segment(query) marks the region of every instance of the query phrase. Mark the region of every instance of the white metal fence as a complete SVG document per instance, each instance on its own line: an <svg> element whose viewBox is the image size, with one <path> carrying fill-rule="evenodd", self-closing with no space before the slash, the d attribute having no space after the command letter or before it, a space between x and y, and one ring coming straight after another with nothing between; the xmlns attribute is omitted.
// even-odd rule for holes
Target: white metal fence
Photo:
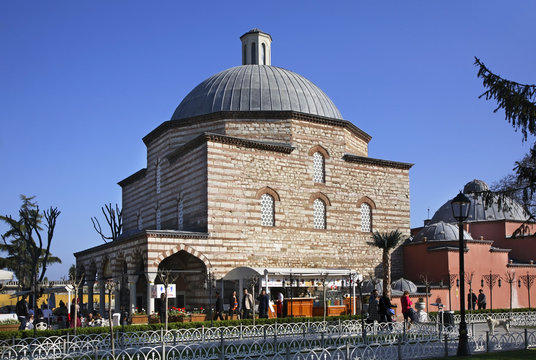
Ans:
<svg viewBox="0 0 536 360"><path fill-rule="evenodd" d="M402 323L384 324L369 324L363 329L360 321L343 321L332 323L318 322L192 329L123 333L116 333L114 341L114 352L112 356L110 334L33 338L0 342L0 359L120 359L124 360L189 359L357 359L417 359L456 354L458 330L456 326L443 327L435 322L414 325L406 331ZM473 353L525 348L536 346L536 332L515 328L511 334L470 336L470 348ZM512 325L536 325L536 313L522 313L518 316L511 318ZM476 317L469 320L475 322L484 322L486 317ZM496 314L496 318L505 318L505 314Z"/></svg>

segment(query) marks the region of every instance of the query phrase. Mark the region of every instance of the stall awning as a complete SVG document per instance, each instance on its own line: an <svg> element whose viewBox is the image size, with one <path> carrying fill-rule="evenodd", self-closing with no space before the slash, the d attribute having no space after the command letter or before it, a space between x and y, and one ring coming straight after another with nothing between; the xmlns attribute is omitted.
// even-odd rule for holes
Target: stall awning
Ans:
<svg viewBox="0 0 536 360"><path fill-rule="evenodd" d="M12 280L14 276L13 272L1 269L0 270L0 281Z"/></svg>
<svg viewBox="0 0 536 360"><path fill-rule="evenodd" d="M233 280L248 279L256 277L282 278L285 277L287 278L291 276L302 279L319 279L323 278L330 279L340 279L354 275L359 276L355 270L345 269L333 269L311 268L265 268L243 267L238 267L227 273L223 278L223 280Z"/></svg>

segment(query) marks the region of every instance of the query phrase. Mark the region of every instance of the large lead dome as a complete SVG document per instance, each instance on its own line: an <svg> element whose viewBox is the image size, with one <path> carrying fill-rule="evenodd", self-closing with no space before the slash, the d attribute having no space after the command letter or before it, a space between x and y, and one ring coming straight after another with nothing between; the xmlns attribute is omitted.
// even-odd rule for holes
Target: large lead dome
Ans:
<svg viewBox="0 0 536 360"><path fill-rule="evenodd" d="M191 91L179 105L172 116L172 120L176 120L221 111L293 111L331 118L342 119L340 112L326 94L310 81L294 72L278 67L267 65L242 65L225 70L205 80Z"/></svg>
<svg viewBox="0 0 536 360"><path fill-rule="evenodd" d="M178 106L170 120L177 120L216 112L233 111L292 111L330 118L342 119L340 112L326 94L310 81L303 77L291 71L277 67L271 66L271 36L255 28L240 37L242 44L242 66L234 67L221 72L205 80L191 91Z"/></svg>

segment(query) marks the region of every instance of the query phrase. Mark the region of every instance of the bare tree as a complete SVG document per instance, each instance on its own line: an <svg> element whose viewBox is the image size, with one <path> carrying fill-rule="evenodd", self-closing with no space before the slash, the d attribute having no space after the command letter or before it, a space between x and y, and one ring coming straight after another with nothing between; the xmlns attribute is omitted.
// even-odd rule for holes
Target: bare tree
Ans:
<svg viewBox="0 0 536 360"><path fill-rule="evenodd" d="M177 279L179 278L180 274L175 271L171 270L167 270L161 269L162 270L158 270L158 274L156 275L161 279L163 286L164 284L165 298L165 306L166 310L165 315L166 313L165 320L165 331L169 330L168 329L168 310L167 312L168 306L168 286L171 284L176 283Z"/></svg>
<svg viewBox="0 0 536 360"><path fill-rule="evenodd" d="M122 232L122 209L119 208L117 204L113 208L111 203L100 208L103 214L108 225L110 231L110 235L105 235L99 221L96 216L91 218L92 223L95 230L101 237L106 244L109 240L114 241L118 239Z"/></svg>
<svg viewBox="0 0 536 360"><path fill-rule="evenodd" d="M83 284L85 277L84 273L78 275L76 266L74 264L69 270L69 279L68 281L73 288L75 296L75 302L73 307L74 319L73 323L74 335L76 335L77 331L78 308L77 304L78 294L80 288Z"/></svg>

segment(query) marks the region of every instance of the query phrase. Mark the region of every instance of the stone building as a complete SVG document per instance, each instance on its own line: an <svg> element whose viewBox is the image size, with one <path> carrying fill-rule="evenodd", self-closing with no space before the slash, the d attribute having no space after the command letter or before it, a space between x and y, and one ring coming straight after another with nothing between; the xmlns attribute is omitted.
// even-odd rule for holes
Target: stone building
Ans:
<svg viewBox="0 0 536 360"><path fill-rule="evenodd" d="M170 120L164 122L143 138L147 151L147 166L121 181L124 233L118 240L75 253L78 267L85 273L89 292L99 280L99 292L104 292L103 280L111 277L120 281L122 301L154 311L154 303L151 299L151 285L157 281L157 269L181 271L176 283L178 296L186 307L203 304L207 295L203 285L207 272L219 279L236 267L337 268L352 269L364 274L380 272L381 251L369 245L372 230L387 231L398 229L410 236L409 173L411 164L368 157L368 144L372 137L344 118L329 97L310 81L291 71L271 65L271 36L255 28L242 36L242 65L225 70L205 80L192 90L178 106ZM402 274L401 252L396 251L393 261L395 274Z"/></svg>

